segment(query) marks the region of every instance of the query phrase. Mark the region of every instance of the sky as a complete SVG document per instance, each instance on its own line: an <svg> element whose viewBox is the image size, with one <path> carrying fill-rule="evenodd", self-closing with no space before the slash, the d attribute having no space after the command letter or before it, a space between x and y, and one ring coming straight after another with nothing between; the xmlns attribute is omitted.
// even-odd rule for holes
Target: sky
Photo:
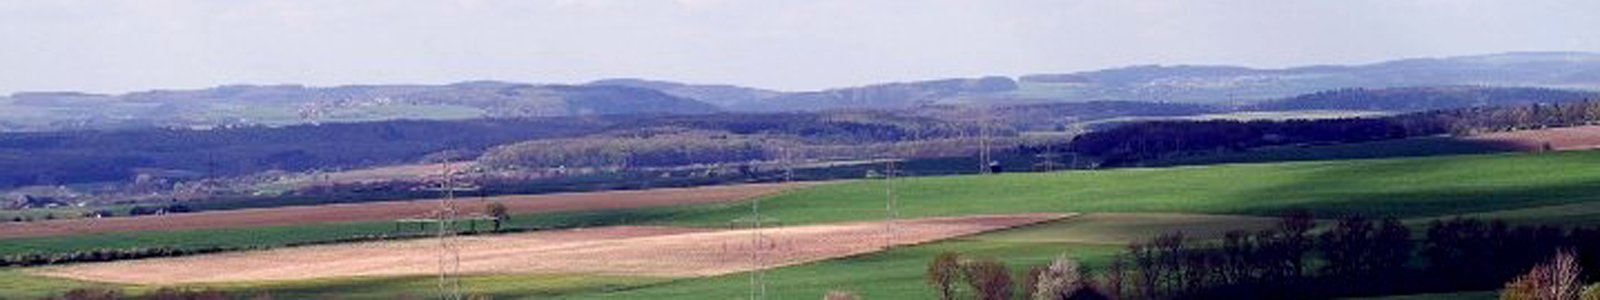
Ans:
<svg viewBox="0 0 1600 300"><path fill-rule="evenodd" d="M1600 1L1343 0L1331 1L1268 0L1168 1L1110 0L934 0L912 1L872 0L522 0L337 0L315 1L279 0L0 0L0 93L24 91L77 91L115 93L140 90L201 88L227 84L301 84L317 86L405 83L438 84L472 80L500 80L537 83L580 83L600 78L635 77L698 83L723 83L791 91L940 78L1071 72L1144 64L1225 64L1267 68L1316 64L1360 64L1400 58L1453 56L1515 51L1600 51Z"/></svg>

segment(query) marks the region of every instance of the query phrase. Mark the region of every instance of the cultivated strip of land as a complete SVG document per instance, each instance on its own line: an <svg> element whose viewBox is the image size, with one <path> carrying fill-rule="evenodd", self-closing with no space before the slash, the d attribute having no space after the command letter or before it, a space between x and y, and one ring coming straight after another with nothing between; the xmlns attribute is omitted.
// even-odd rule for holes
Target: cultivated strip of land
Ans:
<svg viewBox="0 0 1600 300"><path fill-rule="evenodd" d="M425 216L439 208L438 200L400 201L247 209L119 218L79 219L18 223L0 223L0 238L87 234L111 232L194 230L239 227L300 225L330 222L373 222ZM501 196L459 200L462 209L470 211L480 210L487 202L499 202L505 204L510 212L515 214L602 210L729 202L750 199L776 193L786 189L814 185L818 183L787 183L783 184L757 184L644 190Z"/></svg>
<svg viewBox="0 0 1600 300"><path fill-rule="evenodd" d="M909 245L1066 218L1071 214L1013 214L897 220L893 222L858 222L756 229L721 230L697 228L620 226L493 236L463 237L458 240L461 272L467 274L556 273L680 277L719 275L796 264L879 251L890 246ZM441 247L437 240L413 240L288 248L271 250L77 265L39 269L38 274L91 281L159 285L256 281L272 281L359 276L394 276L435 274Z"/></svg>
<svg viewBox="0 0 1600 300"><path fill-rule="evenodd" d="M1530 130L1524 130L1490 133L1468 137L1467 140L1500 143L1526 150L1540 150L1548 145L1550 150L1585 150L1600 149L1600 126L1584 126Z"/></svg>

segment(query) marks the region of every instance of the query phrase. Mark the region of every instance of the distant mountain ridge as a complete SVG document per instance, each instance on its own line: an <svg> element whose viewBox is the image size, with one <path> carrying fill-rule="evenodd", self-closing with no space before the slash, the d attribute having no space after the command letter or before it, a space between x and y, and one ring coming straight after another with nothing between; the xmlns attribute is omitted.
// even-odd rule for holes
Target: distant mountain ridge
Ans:
<svg viewBox="0 0 1600 300"><path fill-rule="evenodd" d="M1357 88L1432 87L1441 86L1528 87L1591 90L1600 90L1600 54L1575 52L1514 52L1508 53L1455 57L1406 59L1359 65L1319 65L1278 69L1262 69L1234 66L1177 65L1171 66L1147 65L1080 72L1027 74L1018 77L992 76L877 84L812 91L783 93L763 90L759 94L745 93L738 97L708 96L682 92L685 87L716 88L728 95L739 87L723 85L687 85L661 81L649 81L630 85L657 89L677 95L720 104L726 109L737 111L809 111L848 108L906 108L927 105L962 104L1009 104L1108 101L1126 101L1240 105L1324 91Z"/></svg>
<svg viewBox="0 0 1600 300"><path fill-rule="evenodd" d="M1259 69L1229 66L1139 66L1075 73L1025 75L1018 79L1025 92L1016 96L1028 98L1051 98L1069 101L1102 100L1161 101L1196 103L1244 103L1337 89L1464 85L1506 87L1531 87L1600 90L1600 54L1571 52L1515 52L1498 54L1438 58L1406 59L1361 65L1341 66L1324 65L1276 69Z"/></svg>
<svg viewBox="0 0 1600 300"><path fill-rule="evenodd" d="M332 87L308 87L296 85L234 85L195 90L164 90L108 95L67 92L26 92L0 98L0 131L33 131L143 127L211 128L244 125L279 125L407 119L451 120L490 117L532 117L619 114L696 114L723 111L772 112L848 109L905 109L932 105L987 104L996 105L1122 101L1244 106L1318 92L1338 90L1461 86L1550 88L1600 91L1600 54L1575 52L1514 52L1456 57L1405 59L1361 65L1321 65L1276 69L1261 69L1233 66L1149 65L1080 72L1027 74L1018 77L996 76L874 84L814 91L786 92L722 84L692 84L633 78L604 79L577 85L545 85L490 81L473 81L444 85L352 85ZM1407 109L1408 104L1383 104L1372 107ZM1399 101L1412 101L1402 97L1390 97Z"/></svg>

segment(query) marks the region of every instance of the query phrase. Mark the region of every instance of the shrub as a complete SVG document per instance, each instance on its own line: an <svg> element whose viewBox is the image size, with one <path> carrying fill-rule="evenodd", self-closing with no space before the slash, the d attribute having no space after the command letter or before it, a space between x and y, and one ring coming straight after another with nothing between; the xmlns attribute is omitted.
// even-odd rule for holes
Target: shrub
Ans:
<svg viewBox="0 0 1600 300"><path fill-rule="evenodd" d="M1590 285L1585 288L1582 294L1579 298L1581 300L1600 300L1600 283L1596 283Z"/></svg>
<svg viewBox="0 0 1600 300"><path fill-rule="evenodd" d="M115 300L122 299L122 295L119 291L105 288L77 288L69 291L63 295L52 299L69 300Z"/></svg>
<svg viewBox="0 0 1600 300"><path fill-rule="evenodd" d="M1499 298L1509 300L1576 300L1583 291L1578 277L1581 270L1574 255L1566 251L1560 251L1549 262L1535 266L1531 270L1507 283Z"/></svg>
<svg viewBox="0 0 1600 300"><path fill-rule="evenodd" d="M229 299L225 294L219 291L211 290L195 290L164 287L148 295L141 297L141 299L156 300L225 300Z"/></svg>
<svg viewBox="0 0 1600 300"><path fill-rule="evenodd" d="M824 295L823 300L860 300L860 297L854 293L849 291L833 290Z"/></svg>

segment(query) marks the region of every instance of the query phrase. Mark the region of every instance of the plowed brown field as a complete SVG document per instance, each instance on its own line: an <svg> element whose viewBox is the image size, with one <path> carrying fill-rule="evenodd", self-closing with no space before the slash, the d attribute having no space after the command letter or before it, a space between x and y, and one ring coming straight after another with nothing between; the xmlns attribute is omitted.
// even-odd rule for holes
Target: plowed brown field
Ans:
<svg viewBox="0 0 1600 300"><path fill-rule="evenodd" d="M311 223L379 221L425 216L439 207L438 200L415 200L362 203L231 210L152 216L62 220L21 223L0 223L0 238L102 233L106 232L194 230L235 227L302 225ZM789 183L785 184L759 184L603 192L502 196L459 200L475 209L481 206L480 201L503 202L511 213L533 213L602 210L738 201L775 193L785 189L813 185L817 183Z"/></svg>
<svg viewBox="0 0 1600 300"><path fill-rule="evenodd" d="M802 263L878 251L889 245L908 245L1065 218L1069 214L1017 214L899 220L893 223L892 235L884 222L862 222L739 230L718 230L669 227L608 227L494 236L457 237L461 274L564 273L671 277L716 275ZM102 282L164 285L196 283L292 280L356 276L424 275L437 273L441 247L439 240L412 240L301 247L259 251L77 265L38 269L37 274ZM752 261L752 249L761 254L759 263Z"/></svg>
<svg viewBox="0 0 1600 300"><path fill-rule="evenodd" d="M1526 130L1492 133L1474 136L1467 138L1472 140L1501 143L1528 151L1540 150L1547 142L1553 150L1587 150L1600 148L1600 126L1578 126L1576 127L1540 129L1536 130Z"/></svg>

